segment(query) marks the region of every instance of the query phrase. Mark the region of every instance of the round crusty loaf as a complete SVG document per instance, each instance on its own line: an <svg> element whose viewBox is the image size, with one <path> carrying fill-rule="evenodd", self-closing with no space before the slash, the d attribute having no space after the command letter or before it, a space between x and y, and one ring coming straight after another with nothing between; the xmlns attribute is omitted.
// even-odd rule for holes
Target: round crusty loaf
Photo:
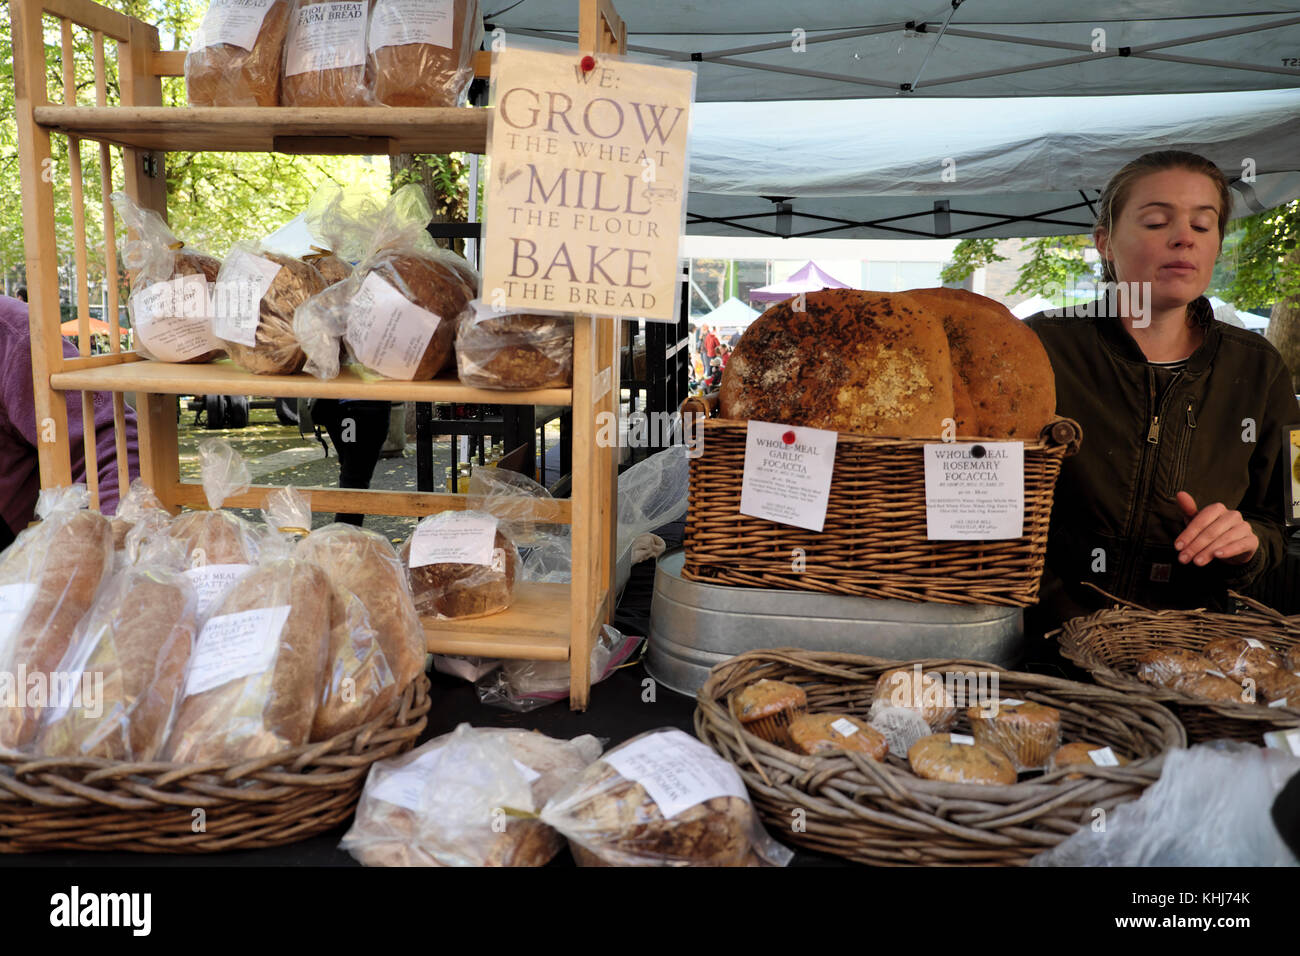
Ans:
<svg viewBox="0 0 1300 956"><path fill-rule="evenodd" d="M459 379L463 385L494 389L566 388L572 385L573 321L571 317L526 314L492 315L467 310L460 318L456 341L456 354Z"/></svg>
<svg viewBox="0 0 1300 956"><path fill-rule="evenodd" d="M291 0L276 0L266 13L252 51L228 44L219 44L189 51L185 63L185 79L189 106L278 106L280 99L281 60L289 22Z"/></svg>
<svg viewBox="0 0 1300 956"><path fill-rule="evenodd" d="M370 77L367 65L364 61L358 65L308 71L291 75L286 73L282 78L280 105L291 107L362 107L371 105L373 101L370 91ZM285 42L285 58L287 63L296 39L295 27L299 13L304 8L337 2L337 0L295 0ZM360 30L364 37L364 24Z"/></svg>
<svg viewBox="0 0 1300 956"><path fill-rule="evenodd" d="M309 263L319 271L327 286L331 286L349 277L352 272L352 266L333 253L313 253L302 257L303 261Z"/></svg>
<svg viewBox="0 0 1300 956"><path fill-rule="evenodd" d="M203 275L209 284L215 283L221 264L220 260L202 253L181 251L175 255L173 276ZM222 356L222 349L214 349L180 361L179 364L200 364L212 361ZM158 315L154 321L163 323L180 318L176 316ZM138 343L148 349L152 348L148 336L141 335Z"/></svg>
<svg viewBox="0 0 1300 956"><path fill-rule="evenodd" d="M1275 668L1272 672L1265 674L1257 680L1257 703L1261 697L1269 702L1281 700L1287 701L1286 706L1300 708L1300 674L1280 668Z"/></svg>
<svg viewBox="0 0 1300 956"><path fill-rule="evenodd" d="M1055 415L1056 400L1054 374L1050 361L1037 335L1000 303L966 290L937 288L910 290L904 294L918 300L941 317L950 350L955 395L957 434L961 436L1034 440Z"/></svg>
<svg viewBox="0 0 1300 956"><path fill-rule="evenodd" d="M377 273L406 298L439 319L412 378L416 381L432 379L447 366L452 356L458 318L472 297L461 275L440 257L428 257L414 253L388 251L371 258L355 276L359 286L371 272Z"/></svg>
<svg viewBox="0 0 1300 956"><path fill-rule="evenodd" d="M976 706L968 709L967 714L976 743L1001 752L1010 758L1018 771L1041 769L1060 745L1061 718L1059 710L1030 701L1017 704L999 702L995 715L990 716L985 708Z"/></svg>
<svg viewBox="0 0 1300 956"><path fill-rule="evenodd" d="M255 348L228 340L222 340L232 360L241 367L256 374L288 375L301 371L307 359L293 331L293 320L296 309L308 299L325 289L325 281L320 272L312 265L290 257L264 251L260 256L279 265L280 269L261 300Z"/></svg>
<svg viewBox="0 0 1300 956"><path fill-rule="evenodd" d="M397 107L453 107L459 105L461 95L468 87L474 76L473 57L482 37L480 5L477 0L454 0L452 18L450 48L428 43L413 43L378 47L370 56L375 98L381 104ZM372 25L387 15L394 15L387 0L377 0L372 15Z"/></svg>
<svg viewBox="0 0 1300 956"><path fill-rule="evenodd" d="M1277 654L1266 646L1257 648L1250 645L1244 638L1225 637L1211 640L1201 650L1201 654L1212 662L1214 668L1223 672L1226 676L1238 679L1251 678L1257 682L1280 667L1283 661Z"/></svg>
<svg viewBox="0 0 1300 956"><path fill-rule="evenodd" d="M942 323L930 309L908 296L835 289L806 294L806 311L794 311L795 299L772 306L748 327L723 371L719 412L723 418L786 423L861 435L901 437L938 437L946 420L954 416L953 371Z"/></svg>
<svg viewBox="0 0 1300 956"><path fill-rule="evenodd" d="M950 735L945 733L931 735L916 742L908 752L908 759L913 771L921 778L957 783L992 784L1008 785L1016 783L1017 775L1012 762L1001 752L976 744L953 743Z"/></svg>
<svg viewBox="0 0 1300 956"><path fill-rule="evenodd" d="M487 565L459 563L431 564L413 568L409 567L411 538L404 543L399 554L408 576L416 610L420 615L447 618L479 617L500 612L509 606L519 566L518 552L512 542L499 529L494 536L493 551L494 562L500 562L503 571Z"/></svg>

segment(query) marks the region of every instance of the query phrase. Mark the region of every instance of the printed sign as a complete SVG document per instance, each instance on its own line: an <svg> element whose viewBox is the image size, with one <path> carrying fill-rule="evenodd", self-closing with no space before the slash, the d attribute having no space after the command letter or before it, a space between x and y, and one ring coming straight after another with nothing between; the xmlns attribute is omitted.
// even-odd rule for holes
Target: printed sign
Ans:
<svg viewBox="0 0 1300 956"><path fill-rule="evenodd" d="M823 530L834 464L838 433L831 431L749 420L739 513L818 532Z"/></svg>
<svg viewBox="0 0 1300 956"><path fill-rule="evenodd" d="M1024 517L1023 442L986 442L926 444L924 450L927 520L927 537L932 540L994 540L1022 538Z"/></svg>

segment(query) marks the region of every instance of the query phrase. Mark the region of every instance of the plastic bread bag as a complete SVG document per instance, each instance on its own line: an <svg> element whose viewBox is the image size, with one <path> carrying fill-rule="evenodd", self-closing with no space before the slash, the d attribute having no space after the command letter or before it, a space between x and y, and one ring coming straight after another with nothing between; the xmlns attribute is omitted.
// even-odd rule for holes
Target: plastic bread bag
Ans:
<svg viewBox="0 0 1300 956"><path fill-rule="evenodd" d="M260 243L242 242L236 244L223 263L214 288L213 333L233 361L242 368L256 374L291 375L302 370L306 357L294 333L294 315L299 306L326 288L325 278L312 264L265 249Z"/></svg>
<svg viewBox="0 0 1300 956"><path fill-rule="evenodd" d="M274 556L275 549L231 587L202 622L191 661L179 713L165 749L165 759L178 763L231 762L263 757L307 742L324 692L333 614L329 579L322 570L310 562Z"/></svg>
<svg viewBox="0 0 1300 956"><path fill-rule="evenodd" d="M447 619L485 616L502 611L509 607L513 598L519 563L517 549L494 515L478 511L445 511L423 518L398 552L407 571L416 610L419 615Z"/></svg>
<svg viewBox="0 0 1300 956"><path fill-rule="evenodd" d="M211 0L198 31L185 58L184 71L188 103L192 106L279 106L283 47L288 28L291 0Z"/></svg>
<svg viewBox="0 0 1300 956"><path fill-rule="evenodd" d="M1107 814L1104 829L1086 825L1055 847L1031 859L1030 866L1158 866L1164 867L1297 866L1297 859L1282 840L1269 811L1286 782L1300 772L1300 757L1231 741L1167 751L1160 779L1136 800L1122 804Z"/></svg>
<svg viewBox="0 0 1300 956"><path fill-rule="evenodd" d="M150 486L141 478L136 478L131 482L127 491L121 498L111 523L115 550L121 551L125 549L127 535L135 525L144 520L170 520L170 516Z"/></svg>
<svg viewBox="0 0 1300 956"><path fill-rule="evenodd" d="M1209 659L1214 668L1224 673L1227 677L1240 680L1249 678L1258 682L1281 667L1283 658L1262 641L1252 638L1223 637L1211 640L1201 650L1201 655Z"/></svg>
<svg viewBox="0 0 1300 956"><path fill-rule="evenodd" d="M909 707L898 707L882 706L878 708L873 705L868 724L884 736L891 754L906 755L915 743L931 734L931 729L919 712Z"/></svg>
<svg viewBox="0 0 1300 956"><path fill-rule="evenodd" d="M78 624L91 608L112 570L114 553L110 520L88 508L89 494L84 484L41 490L36 507L41 522L22 531L0 557L0 750L17 751L29 748L39 727L40 714L48 702L51 681L69 647Z"/></svg>
<svg viewBox="0 0 1300 956"><path fill-rule="evenodd" d="M469 509L489 512L497 517L520 551L522 580L549 583L568 583L571 577L571 543L568 525L538 521L534 515L537 500L552 500L552 495L544 486L519 473L490 466L477 466L471 472L466 504Z"/></svg>
<svg viewBox="0 0 1300 956"><path fill-rule="evenodd" d="M341 626L336 619L332 632L326 698L317 716L311 739L323 739L392 711L406 686L424 670L426 655L424 633L415 610L406 571L389 541L382 535L353 525L334 523L314 531L298 542L294 555L321 568L329 578L338 606L359 609L370 626L370 634L355 626Z"/></svg>
<svg viewBox="0 0 1300 956"><path fill-rule="evenodd" d="M375 0L371 15L371 26L368 46L376 101L385 105L397 107L452 107L465 105L469 88L474 78L473 59L483 41L482 14L478 0Z"/></svg>
<svg viewBox="0 0 1300 956"><path fill-rule="evenodd" d="M958 709L946 686L944 675L936 671L923 671L919 664L909 668L905 667L892 669L881 674L877 681L868 718L873 725L881 710L902 707L913 710L923 718L934 734L949 730L956 721Z"/></svg>
<svg viewBox="0 0 1300 956"><path fill-rule="evenodd" d="M212 333L212 288L221 268L221 260L184 246L156 211L138 206L124 192L116 192L110 197L118 216L135 237L123 241L122 259L132 283L128 306L137 351L147 359L181 363L204 363L221 356L223 348Z"/></svg>
<svg viewBox="0 0 1300 956"><path fill-rule="evenodd" d="M678 729L660 729L641 734L607 752L546 804L540 818L568 838L578 865L646 866L786 866L794 855L766 834L737 770L702 743Z"/></svg>
<svg viewBox="0 0 1300 956"><path fill-rule="evenodd" d="M504 311L476 299L469 303L457 322L456 355L459 380L463 385L491 389L515 390L570 387L572 382L573 344L573 320L571 316L539 314L515 310Z"/></svg>
<svg viewBox="0 0 1300 956"><path fill-rule="evenodd" d="M198 627L198 596L187 578L172 566L166 549L152 551L142 562L116 575L79 626L59 670L65 682L60 696L45 714L35 752L49 757L94 757L123 761L153 761L167 737L184 689L186 673ZM176 562L180 552L172 545Z"/></svg>
<svg viewBox="0 0 1300 956"><path fill-rule="evenodd" d="M337 377L341 339L353 359L374 374L397 380L428 380L439 374L452 358L457 318L478 291L470 285L472 272L459 256L436 247L425 229L432 216L428 201L419 185L410 184L396 191L377 214L365 255L349 277L303 304L294 319L294 330L307 356L305 370L323 380ZM351 201L345 192L342 209L320 211L321 228L328 228L329 217L348 214L347 203Z"/></svg>
<svg viewBox="0 0 1300 956"><path fill-rule="evenodd" d="M673 445L648 457L621 474L618 479L618 507L617 554L621 588L632 563L634 545L641 539L638 552L651 555L658 549L652 543L641 537L680 518L687 512L689 481L689 462L687 448L683 445Z"/></svg>
<svg viewBox="0 0 1300 956"><path fill-rule="evenodd" d="M434 670L473 683L500 667L502 660L465 656L432 654L431 659Z"/></svg>
<svg viewBox="0 0 1300 956"><path fill-rule="evenodd" d="M487 673L476 682L476 691L482 703L520 713L526 713L555 702L568 699L570 691L570 669L568 661L545 661L518 659L507 659L500 662L502 668ZM610 625L604 625L600 637L593 647L589 660L589 670L594 684L604 681L618 668L626 664L643 641L640 637L624 635Z"/></svg>
<svg viewBox="0 0 1300 956"><path fill-rule="evenodd" d="M294 0L284 47L284 62L280 105L294 107L364 107L373 103L368 73L366 38L371 0Z"/></svg>
<svg viewBox="0 0 1300 956"><path fill-rule="evenodd" d="M376 763L371 769L353 824L340 845L365 865L476 866L544 866L563 848L563 838L535 816L545 802L599 756L602 747L596 737L584 736L568 741L553 739L532 731L509 729L476 729L461 723L454 732L434 739L404 756Z"/></svg>

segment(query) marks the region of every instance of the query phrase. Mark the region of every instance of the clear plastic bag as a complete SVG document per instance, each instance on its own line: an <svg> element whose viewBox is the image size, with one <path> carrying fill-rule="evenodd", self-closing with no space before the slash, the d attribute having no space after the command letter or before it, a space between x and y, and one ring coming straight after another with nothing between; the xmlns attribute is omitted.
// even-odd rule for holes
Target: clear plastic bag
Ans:
<svg viewBox="0 0 1300 956"><path fill-rule="evenodd" d="M431 654L433 667L437 672L460 678L472 684L501 666L501 660L465 656Z"/></svg>
<svg viewBox="0 0 1300 956"><path fill-rule="evenodd" d="M283 47L288 28L292 0L212 0L185 59L184 71L188 104L193 106L279 106Z"/></svg>
<svg viewBox="0 0 1300 956"><path fill-rule="evenodd" d="M683 516L687 509L689 484L689 463L685 446L674 445L646 458L619 476L618 487L618 554L628 555L636 538Z"/></svg>
<svg viewBox="0 0 1300 956"><path fill-rule="evenodd" d="M144 562L126 570L112 580L78 628L59 668L67 684L62 698L45 711L35 753L52 757L94 757L131 762L154 760L170 730L184 688L186 671L197 632L197 595L187 577L167 565L165 550L162 563Z"/></svg>
<svg viewBox="0 0 1300 956"><path fill-rule="evenodd" d="M452 107L465 105L469 88L474 76L473 58L483 41L482 14L478 0L457 0L436 4L423 0L376 0L371 15L371 29L368 43L375 98L381 104L397 107Z"/></svg>
<svg viewBox="0 0 1300 956"><path fill-rule="evenodd" d="M251 482L251 475L245 461L228 442L220 439L205 439L198 447L202 485L210 510L185 512L171 519L170 533L182 546L191 565L196 568L211 565L250 565L257 560L261 544L260 535L251 523L238 516L220 509L227 498L247 490Z"/></svg>
<svg viewBox="0 0 1300 956"><path fill-rule="evenodd" d="M294 0L284 47L284 65L281 90L281 105L293 107L365 107L374 103L367 62L367 30L370 0Z"/></svg>
<svg viewBox="0 0 1300 956"><path fill-rule="evenodd" d="M911 668L897 668L880 674L875 688L868 721L873 723L883 709L900 707L913 710L923 718L934 734L949 730L957 720L957 704L949 693L942 672L924 671L917 665Z"/></svg>
<svg viewBox="0 0 1300 956"><path fill-rule="evenodd" d="M1122 804L1106 814L1103 827L1083 826L1061 844L1031 859L1031 866L1154 866L1167 867L1296 866L1298 860L1281 838L1270 814L1271 806L1286 782L1300 772L1300 759L1279 751L1233 742L1224 747L1221 743L1167 751L1160 779L1134 801Z"/></svg>
<svg viewBox="0 0 1300 956"><path fill-rule="evenodd" d="M36 507L41 522L22 531L0 557L0 749L15 751L28 749L39 727L39 716L48 703L50 684L72 640L77 625L93 605L112 570L114 553L110 520L87 508L90 496L84 485L41 490Z"/></svg>
<svg viewBox="0 0 1300 956"><path fill-rule="evenodd" d="M111 522L115 549L122 552L125 548L127 536L133 527L142 521L147 521L168 523L171 517L149 485L140 477L132 481L126 494L122 496Z"/></svg>
<svg viewBox="0 0 1300 956"><path fill-rule="evenodd" d="M333 202L325 201L309 220L314 231L330 230L339 219L354 223L353 229L364 233L366 253L349 277L302 304L294 318L294 331L307 356L305 370L319 378L332 379L338 375L341 341L354 360L377 375L399 380L428 380L442 371L452 356L457 318L477 292L474 275L462 258L437 247L426 231L432 213L421 187L411 184L396 191L376 214L370 211L366 200L344 189Z"/></svg>
<svg viewBox="0 0 1300 956"><path fill-rule="evenodd" d="M110 197L118 216L137 238L122 241L122 259L132 283L128 306L137 351L146 359L195 364L210 361L222 355L222 346L212 332L212 292L222 261L184 246L156 211L138 206L125 193L116 192Z"/></svg>
<svg viewBox="0 0 1300 956"><path fill-rule="evenodd" d="M549 801L541 812L541 819L567 837L578 865L651 866L785 866L794 855L766 834L736 769L706 746L678 729L659 729L635 737L606 753Z"/></svg>
<svg viewBox="0 0 1300 956"><path fill-rule="evenodd" d="M534 816L547 800L600 755L601 745L593 736L582 736L571 741L555 740L534 732L509 729L476 729L461 723L454 732L428 742L411 753L373 765L352 826L340 845L365 865L482 866L543 866L563 847L563 839Z"/></svg>
<svg viewBox="0 0 1300 956"><path fill-rule="evenodd" d="M482 703L520 713L528 712L570 697L570 668L567 661L547 661L508 659L501 661L501 669L488 673L476 682L476 691ZM641 643L642 638L624 635L612 626L604 625L600 638L592 649L589 670L593 685L605 680L619 667L627 663Z"/></svg>
<svg viewBox="0 0 1300 956"><path fill-rule="evenodd" d="M420 615L446 619L476 617L497 613L509 607L513 598L520 563L516 546L493 515L477 511L445 511L423 518L399 551L399 555L408 575L416 609Z"/></svg>
<svg viewBox="0 0 1300 956"><path fill-rule="evenodd" d="M476 298L469 304L458 320L455 346L459 380L463 385L491 389L513 390L570 387L572 383L573 339L574 322L571 316L537 314L521 311L500 311Z"/></svg>
<svg viewBox="0 0 1300 956"><path fill-rule="evenodd" d="M506 534L521 548L535 544L541 535L567 533L568 526L539 521L533 516L538 502L552 500L552 495L545 487L523 474L491 466L475 466L471 472L466 501L467 509L491 514L497 518Z"/></svg>
<svg viewBox="0 0 1300 956"><path fill-rule="evenodd" d="M214 288L213 333L232 359L240 367L256 374L288 375L302 370L306 357L294 332L294 316L300 305L327 288L325 279L314 266L295 258L266 250L257 242L238 242L223 262Z"/></svg>

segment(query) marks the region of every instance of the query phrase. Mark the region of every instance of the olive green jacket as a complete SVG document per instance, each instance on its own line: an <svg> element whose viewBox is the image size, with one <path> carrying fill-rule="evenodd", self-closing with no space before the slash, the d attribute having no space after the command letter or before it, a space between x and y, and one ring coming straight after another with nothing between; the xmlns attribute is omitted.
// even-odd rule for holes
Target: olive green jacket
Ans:
<svg viewBox="0 0 1300 956"><path fill-rule="evenodd" d="M1285 549L1284 496L1290 493L1288 426L1300 424L1300 415L1289 371L1276 349L1258 334L1215 321L1204 296L1188 306L1199 319L1211 321L1204 340L1157 406L1155 374L1120 319L1100 314L1102 299L1080 317L1039 313L1026 321L1044 344L1055 373L1058 413L1081 423L1083 437L1080 453L1064 461L1055 493L1047 556L1048 571L1059 577L1069 600L1088 609L1109 603L1082 582L1092 582L1113 595L1151 607L1226 607L1226 590L1242 588L1282 561ZM1217 501L1243 514L1261 543L1247 565L1231 565L1217 559L1202 567L1179 564L1173 542L1187 524L1174 496L1181 490L1191 494L1199 509Z"/></svg>

